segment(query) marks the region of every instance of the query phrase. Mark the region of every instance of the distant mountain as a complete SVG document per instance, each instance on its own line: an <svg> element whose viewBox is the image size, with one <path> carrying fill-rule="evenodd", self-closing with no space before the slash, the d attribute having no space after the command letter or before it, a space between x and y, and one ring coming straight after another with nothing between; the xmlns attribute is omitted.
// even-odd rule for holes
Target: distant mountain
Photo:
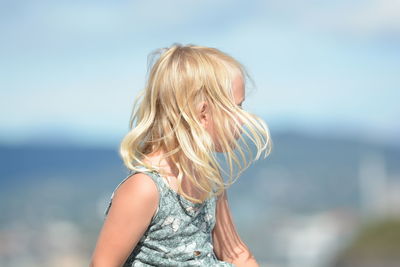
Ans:
<svg viewBox="0 0 400 267"><path fill-rule="evenodd" d="M338 207L349 207L358 209L360 205L360 187L359 180L360 164L363 159L371 155L380 155L384 160L386 172L393 179L400 179L400 150L398 146L371 144L357 140L345 139L334 137L324 137L310 136L292 132L272 133L273 147L272 152L268 158L257 161L254 165L247 169L230 190L232 206L244 213L246 212L258 217L258 212L262 212L266 216L273 216L276 211L281 213L284 209L288 212L313 212Z"/></svg>
<svg viewBox="0 0 400 267"><path fill-rule="evenodd" d="M231 205L244 212L255 214L261 205L265 214L277 209L285 209L304 212L312 210L318 210L336 206L347 205L357 207L359 199L358 175L360 158L367 153L379 153L385 158L386 168L389 173L399 173L400 151L397 147L382 146L365 143L359 141L325 137L313 137L291 132L272 134L273 146L271 155L265 159L261 159L247 169L231 188L229 193ZM77 188L74 194L82 203L90 201L85 193L86 189L97 196L112 191L114 186L126 176L127 172L118 154L117 147L112 149L98 148L85 148L69 146L47 146L43 145L37 146L0 146L0 160L1 164L0 175L1 191L13 192L18 195L19 190L28 190L33 187L47 183L69 184L71 188ZM78 195L81 190L83 195Z"/></svg>

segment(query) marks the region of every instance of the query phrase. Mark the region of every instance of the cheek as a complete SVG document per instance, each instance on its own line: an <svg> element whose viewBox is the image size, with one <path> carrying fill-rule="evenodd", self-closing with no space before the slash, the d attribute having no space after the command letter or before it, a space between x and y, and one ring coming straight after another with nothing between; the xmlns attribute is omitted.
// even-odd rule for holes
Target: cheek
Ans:
<svg viewBox="0 0 400 267"><path fill-rule="evenodd" d="M209 134L211 137L215 146L215 151L218 152L223 152L216 136L215 130L214 127L214 122L212 121L209 123L208 124L206 129Z"/></svg>
<svg viewBox="0 0 400 267"><path fill-rule="evenodd" d="M207 131L213 139L214 140L215 131L214 126L214 121L211 119L207 125L206 129Z"/></svg>

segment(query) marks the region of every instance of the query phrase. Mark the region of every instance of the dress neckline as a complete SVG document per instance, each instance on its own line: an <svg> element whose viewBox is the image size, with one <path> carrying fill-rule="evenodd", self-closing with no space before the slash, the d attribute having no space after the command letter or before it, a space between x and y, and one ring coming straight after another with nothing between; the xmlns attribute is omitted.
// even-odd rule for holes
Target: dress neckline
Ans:
<svg viewBox="0 0 400 267"><path fill-rule="evenodd" d="M207 199L200 203L196 203L191 201L184 197L180 194L171 188L167 182L167 179L157 171L155 170L150 171L150 172L155 174L160 177L162 181L167 189L168 190L177 197L188 204L194 206L202 206L206 204L207 202L211 200L211 198L207 198Z"/></svg>

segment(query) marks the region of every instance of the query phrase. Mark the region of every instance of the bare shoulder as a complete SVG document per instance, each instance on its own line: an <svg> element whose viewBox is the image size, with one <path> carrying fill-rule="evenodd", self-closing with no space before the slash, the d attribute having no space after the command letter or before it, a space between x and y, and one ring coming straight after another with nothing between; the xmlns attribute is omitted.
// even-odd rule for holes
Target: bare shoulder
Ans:
<svg viewBox="0 0 400 267"><path fill-rule="evenodd" d="M116 190L114 194L113 201L114 203L118 203L121 205L125 205L130 206L136 204L140 202L144 204L150 205L150 209L152 207L156 208L159 200L159 193L156 185L154 181L147 174L143 173L137 173L132 175L121 184Z"/></svg>
<svg viewBox="0 0 400 267"><path fill-rule="evenodd" d="M110 210L103 224L95 249L93 253L91 266L122 266L125 261L147 229L157 209L159 196L157 186L150 176L143 173L137 173L130 176L121 183L115 191Z"/></svg>

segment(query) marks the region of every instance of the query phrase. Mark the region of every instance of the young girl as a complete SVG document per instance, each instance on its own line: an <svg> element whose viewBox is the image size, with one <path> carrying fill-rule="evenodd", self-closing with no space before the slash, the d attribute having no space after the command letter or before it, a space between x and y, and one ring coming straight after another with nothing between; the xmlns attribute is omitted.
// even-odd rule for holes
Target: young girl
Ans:
<svg viewBox="0 0 400 267"><path fill-rule="evenodd" d="M131 172L115 189L105 213L105 220L97 241L91 260L91 267L145 266L259 266L251 252L238 235L229 209L226 190L233 182L233 161L239 168L239 173L250 165L237 139L243 141L252 156L251 150L243 137L243 133L254 143L257 153L256 160L264 150L266 156L270 153L272 143L267 125L258 117L242 109L242 104L245 99L245 81L248 76L245 69L238 61L217 49L202 46L174 44L170 47L154 51L149 67L146 86L134 103L130 125L131 129L121 142L120 154L126 166ZM215 152L223 153L230 169L229 182L225 184ZM141 96L140 106L136 109L138 101ZM241 159L236 155L235 151L239 152Z"/></svg>

